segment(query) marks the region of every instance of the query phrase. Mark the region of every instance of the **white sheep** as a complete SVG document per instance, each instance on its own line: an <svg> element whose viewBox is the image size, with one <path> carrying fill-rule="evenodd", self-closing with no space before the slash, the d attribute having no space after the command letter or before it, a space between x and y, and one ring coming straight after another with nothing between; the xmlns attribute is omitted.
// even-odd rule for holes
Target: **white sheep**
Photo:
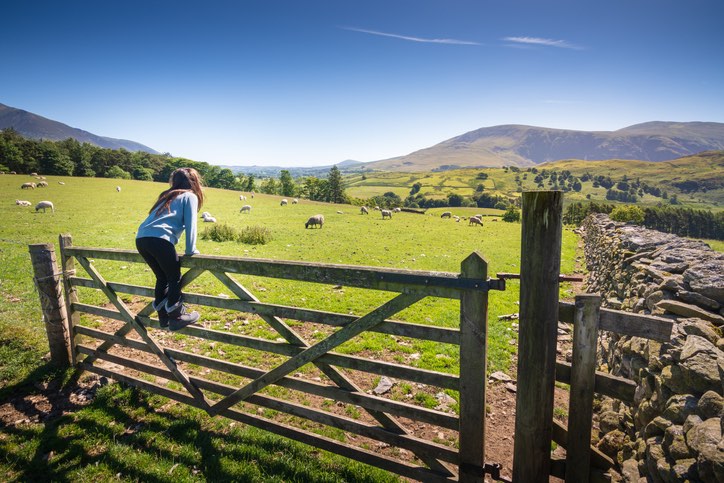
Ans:
<svg viewBox="0 0 724 483"><path fill-rule="evenodd" d="M16 205L29 207L30 205L31 207L31 203L30 201L22 200L16 200L15 203Z"/></svg>
<svg viewBox="0 0 724 483"><path fill-rule="evenodd" d="M61 185L65 185L65 182L59 181L58 180L58 184Z"/></svg>
<svg viewBox="0 0 724 483"><path fill-rule="evenodd" d="M381 210L382 217L383 221L386 217L390 219L392 218L392 211L384 209L385 210Z"/></svg>
<svg viewBox="0 0 724 483"><path fill-rule="evenodd" d="M453 214L453 217L457 223L458 222L460 221L460 216L454 215Z"/></svg>
<svg viewBox="0 0 724 483"><path fill-rule="evenodd" d="M286 199L282 199L280 203L280 206L286 206L288 204L288 200Z"/></svg>
<svg viewBox="0 0 724 483"><path fill-rule="evenodd" d="M472 225L478 225L482 227L483 225L483 223L481 219L477 217L471 217L469 220L469 226Z"/></svg>
<svg viewBox="0 0 724 483"><path fill-rule="evenodd" d="M26 182L21 185L21 189L34 189L36 188L36 184L32 182Z"/></svg>
<svg viewBox="0 0 724 483"><path fill-rule="evenodd" d="M292 204L298 204L299 200L296 198L295 198L292 200Z"/></svg>
<svg viewBox="0 0 724 483"><path fill-rule="evenodd" d="M380 208L377 204L374 208L374 210L379 211L380 211Z"/></svg>
<svg viewBox="0 0 724 483"><path fill-rule="evenodd" d="M450 218L452 217L452 213L450 211L446 211L441 214L441 218Z"/></svg>
<svg viewBox="0 0 724 483"><path fill-rule="evenodd" d="M337 214L344 214L344 212L342 211L337 211Z"/></svg>
<svg viewBox="0 0 724 483"><path fill-rule="evenodd" d="M41 181L37 183L36 187L40 188L43 187L48 187L48 183L45 181Z"/></svg>
<svg viewBox="0 0 724 483"><path fill-rule="evenodd" d="M203 218L203 221L207 223L216 223L217 221L215 217L211 216L208 216Z"/></svg>
<svg viewBox="0 0 724 483"><path fill-rule="evenodd" d="M251 209L252 209L251 205L245 205L241 207L240 213L250 213Z"/></svg>
<svg viewBox="0 0 724 483"><path fill-rule="evenodd" d="M398 213L402 211L400 207L395 207L393 210L393 212Z"/></svg>
<svg viewBox="0 0 724 483"><path fill-rule="evenodd" d="M239 199L242 201L244 201L248 198L244 195L240 195Z"/></svg>
<svg viewBox="0 0 724 483"><path fill-rule="evenodd" d="M369 211L367 207L366 206L362 206L360 210L360 214L369 214Z"/></svg>
<svg viewBox="0 0 724 483"><path fill-rule="evenodd" d="M116 191L120 193L121 192L121 188L120 186L116 186Z"/></svg>
<svg viewBox="0 0 724 483"><path fill-rule="evenodd" d="M48 209L49 207L54 214L54 206L52 202L48 201L40 201L35 207L35 211L38 212L41 208L45 214L47 207Z"/></svg>
<svg viewBox="0 0 724 483"><path fill-rule="evenodd" d="M210 217L211 215L210 213L205 211L206 212L201 213L201 217L203 218Z"/></svg>
<svg viewBox="0 0 724 483"><path fill-rule="evenodd" d="M305 224L305 229L310 227L319 226L320 230L323 226L324 222L324 216L321 214L316 214L318 215L311 216L307 221Z"/></svg>

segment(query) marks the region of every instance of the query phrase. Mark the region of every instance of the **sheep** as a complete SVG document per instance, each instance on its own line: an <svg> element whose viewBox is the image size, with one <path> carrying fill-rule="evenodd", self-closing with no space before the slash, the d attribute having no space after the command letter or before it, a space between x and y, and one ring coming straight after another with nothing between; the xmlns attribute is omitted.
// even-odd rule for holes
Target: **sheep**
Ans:
<svg viewBox="0 0 724 483"><path fill-rule="evenodd" d="M32 172L31 171L30 176L34 176L34 177L38 176L38 173L34 172Z"/></svg>
<svg viewBox="0 0 724 483"><path fill-rule="evenodd" d="M35 207L35 211L38 212L41 208L45 214L47 207L48 209L49 207L54 214L54 206L52 202L48 201L40 201Z"/></svg>
<svg viewBox="0 0 724 483"><path fill-rule="evenodd" d="M389 210L385 210L387 209L381 211L383 221L386 217L390 219L392 218L392 212Z"/></svg>
<svg viewBox="0 0 724 483"><path fill-rule="evenodd" d="M280 203L280 206L286 206L288 204L288 200L286 199L282 199Z"/></svg>
<svg viewBox="0 0 724 483"><path fill-rule="evenodd" d="M201 213L200 217L201 216L203 218L210 217L211 215L210 213L205 211L206 212Z"/></svg>
<svg viewBox="0 0 724 483"><path fill-rule="evenodd" d="M211 216L205 216L207 217L203 217L203 221L207 223L216 223L217 221L215 217Z"/></svg>
<svg viewBox="0 0 724 483"><path fill-rule="evenodd" d="M121 188L120 186L116 186L116 191L120 193L121 192Z"/></svg>
<svg viewBox="0 0 724 483"><path fill-rule="evenodd" d="M296 198L295 198L292 200L292 204L298 204L299 200Z"/></svg>
<svg viewBox="0 0 724 483"><path fill-rule="evenodd" d="M31 207L31 203L30 201L22 200L16 200L15 203L16 205L29 207L30 205Z"/></svg>
<svg viewBox="0 0 724 483"><path fill-rule="evenodd" d="M311 216L307 221L305 224L305 229L311 227L317 226L318 225L320 229L323 227L324 221L324 216L321 214L316 214L318 215Z"/></svg>
<svg viewBox="0 0 724 483"><path fill-rule="evenodd" d="M239 198L241 201L245 201L247 199L246 196L242 195L240 195Z"/></svg>
<svg viewBox="0 0 724 483"><path fill-rule="evenodd" d="M241 207L240 213L250 213L252 207L250 206L252 205L245 205Z"/></svg>
<svg viewBox="0 0 724 483"><path fill-rule="evenodd" d="M37 183L36 187L40 188L43 187L48 187L48 183L45 181L39 181L41 182Z"/></svg>
<svg viewBox="0 0 724 483"><path fill-rule="evenodd" d="M441 218L450 218L452 217L452 213L450 211L446 211L441 214Z"/></svg>
<svg viewBox="0 0 724 483"><path fill-rule="evenodd" d="M402 211L401 208L397 207L396 206L393 210L393 212L398 213Z"/></svg>
<svg viewBox="0 0 724 483"><path fill-rule="evenodd" d="M26 182L21 185L21 189L34 189L36 188L36 184L32 182Z"/></svg>
<svg viewBox="0 0 724 483"><path fill-rule="evenodd" d="M454 218L456 222L460 222L460 216L454 215L453 214L453 218Z"/></svg>
<svg viewBox="0 0 724 483"><path fill-rule="evenodd" d="M380 211L380 208L377 204L374 208L374 210L379 211Z"/></svg>
<svg viewBox="0 0 724 483"><path fill-rule="evenodd" d="M369 211L367 207L366 206L362 206L360 209L360 214L369 214Z"/></svg>
<svg viewBox="0 0 724 483"><path fill-rule="evenodd" d="M471 217L469 220L469 226L472 225L478 225L482 227L483 225L483 223L481 219L476 217Z"/></svg>
<svg viewBox="0 0 724 483"><path fill-rule="evenodd" d="M58 184L61 185L65 185L65 182L59 181L58 180Z"/></svg>
<svg viewBox="0 0 724 483"><path fill-rule="evenodd" d="M344 214L344 212L343 211L339 211L338 209L337 214Z"/></svg>

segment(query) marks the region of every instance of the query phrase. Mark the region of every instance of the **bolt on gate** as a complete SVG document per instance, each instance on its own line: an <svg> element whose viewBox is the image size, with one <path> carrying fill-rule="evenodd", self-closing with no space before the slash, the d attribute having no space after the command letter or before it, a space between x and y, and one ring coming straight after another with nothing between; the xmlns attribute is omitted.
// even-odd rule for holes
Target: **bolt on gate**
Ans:
<svg viewBox="0 0 724 483"><path fill-rule="evenodd" d="M208 271L235 296L225 297L183 292L186 303L258 315L280 337L270 340L192 325L177 332L206 340L259 351L282 362L267 370L161 345L160 328L150 301L142 300L142 308L133 310L120 294L135 296L132 305L137 306L141 297L153 298L153 288L106 280L94 263L94 259L144 263L136 251L73 246L71 235L59 236L69 338L55 344L65 346L78 367L205 410L209 415L220 415L256 427L417 480L426 481L482 481L486 472L498 478L499 466L484 463L488 291L505 289L505 280L488 279L486 259L474 252L461 263L461 273L415 271L368 267L199 255L182 258L182 266L188 269L181 278L183 288ZM235 279L237 275L329 284L391 292L397 295L362 316L260 302L248 287ZM366 331L457 345L461 362L459 375L450 374L335 352L335 348ZM459 392L459 415L365 393L344 369L393 378ZM255 412L234 407L243 402L284 413L345 431L411 452L419 463L404 461L264 417ZM398 321L389 318L426 297L460 299L460 326L456 329ZM369 423L270 395L265 389L271 385L362 407L377 423ZM398 421L399 417L458 432L458 449L417 436ZM287 320L316 323L336 328L319 341L309 342ZM83 313L123 322L119 329L109 332L80 323ZM113 308L85 303L79 299L83 288L101 290ZM295 371L312 363L327 379L308 380ZM205 371L215 371L244 382L236 386L203 377ZM147 374L180 384L177 388L150 381ZM151 364L148 357L132 357L133 350L152 355ZM88 277L75 273L77 262ZM34 246L52 250L52 245Z"/></svg>

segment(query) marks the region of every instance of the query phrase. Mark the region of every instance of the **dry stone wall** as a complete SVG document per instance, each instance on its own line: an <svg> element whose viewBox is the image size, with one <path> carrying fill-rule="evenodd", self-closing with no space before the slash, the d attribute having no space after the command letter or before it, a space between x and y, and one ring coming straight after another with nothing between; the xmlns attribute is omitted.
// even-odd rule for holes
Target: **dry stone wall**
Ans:
<svg viewBox="0 0 724 483"><path fill-rule="evenodd" d="M724 254L713 251L707 244L627 224L613 222L606 215L596 214L588 217L583 224L586 263L588 268L587 291L601 294L606 307L640 313L658 315L675 321L671 340L665 343L607 333L601 335L599 353L602 370L632 379L637 383L634 406L629 408L615 401L603 401L597 416L600 429L599 448L619 460L624 481L676 482L681 481L724 482L724 425L723 421L724 391Z"/></svg>

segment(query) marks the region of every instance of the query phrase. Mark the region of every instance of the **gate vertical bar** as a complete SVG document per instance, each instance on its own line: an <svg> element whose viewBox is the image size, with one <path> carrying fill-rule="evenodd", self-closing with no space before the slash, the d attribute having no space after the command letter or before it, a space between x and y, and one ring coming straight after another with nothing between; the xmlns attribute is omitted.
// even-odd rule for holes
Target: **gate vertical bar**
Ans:
<svg viewBox="0 0 724 483"><path fill-rule="evenodd" d="M513 478L514 482L545 482L549 480L557 331L562 228L562 193L558 191L523 192L522 201L522 230L520 280L520 309L516 409Z"/></svg>
<svg viewBox="0 0 724 483"><path fill-rule="evenodd" d="M459 482L483 482L484 476L480 469L484 466L485 446L485 420L487 341L488 292L462 291L460 306L460 421L459 440L460 447ZM483 280L487 280L487 261L475 251L461 263L461 277Z"/></svg>
<svg viewBox="0 0 724 483"><path fill-rule="evenodd" d="M73 308L73 303L79 301L76 289L72 287L69 279L70 275L75 274L75 263L74 259L65 253L65 249L72 246L72 238L70 234L61 234L59 237L59 243L61 262L63 273L63 282L66 304L69 333L69 343L71 355L71 361L74 366L77 362L77 353L75 341L75 327L80 324L80 316L77 311Z"/></svg>
<svg viewBox="0 0 724 483"><path fill-rule="evenodd" d="M569 403L568 434L566 452L566 481L571 483L578 482L585 483L589 482L591 433L596 361L596 343L598 332L601 299L599 295L592 294L576 295L575 300L573 348Z"/></svg>
<svg viewBox="0 0 724 483"><path fill-rule="evenodd" d="M34 273L34 280L39 296L49 345L51 361L59 367L67 367L71 365L70 335L67 320L65 303L56 261L54 248L52 244L34 244L29 246L29 250Z"/></svg>

